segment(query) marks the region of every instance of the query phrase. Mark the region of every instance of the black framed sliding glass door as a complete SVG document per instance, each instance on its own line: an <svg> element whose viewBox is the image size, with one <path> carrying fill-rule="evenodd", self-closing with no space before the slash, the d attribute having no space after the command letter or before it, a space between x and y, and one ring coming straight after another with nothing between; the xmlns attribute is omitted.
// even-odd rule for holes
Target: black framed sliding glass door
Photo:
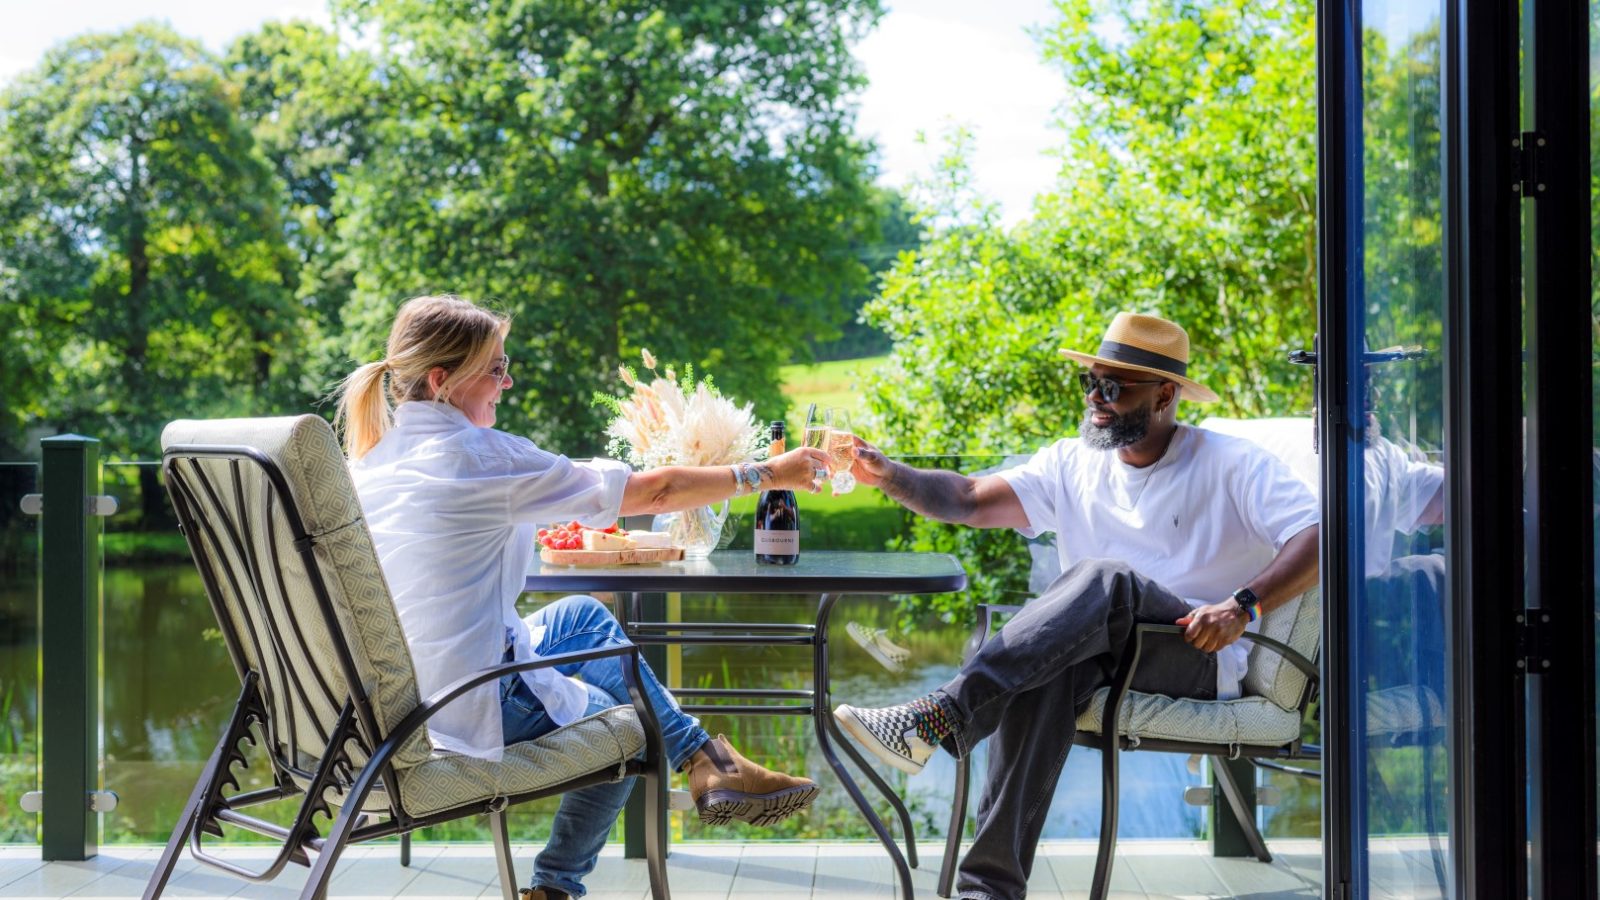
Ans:
<svg viewBox="0 0 1600 900"><path fill-rule="evenodd" d="M1595 897L1600 801L1595 744L1600 606L1593 575L1600 461L1595 393L1600 365L1600 299L1589 269L1597 244L1591 209L1600 190L1600 153L1590 141L1600 88L1589 72L1600 51L1600 0L1443 0L1431 3L1330 0L1319 5L1320 276L1319 432L1324 450L1325 741L1324 836L1328 896Z"/></svg>

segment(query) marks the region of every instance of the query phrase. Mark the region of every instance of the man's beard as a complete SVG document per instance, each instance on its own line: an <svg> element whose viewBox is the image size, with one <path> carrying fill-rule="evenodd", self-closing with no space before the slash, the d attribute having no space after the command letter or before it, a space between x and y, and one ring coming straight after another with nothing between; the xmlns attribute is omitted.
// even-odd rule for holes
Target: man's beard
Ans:
<svg viewBox="0 0 1600 900"><path fill-rule="evenodd" d="M1093 415L1097 410L1091 406L1086 412L1080 431L1080 436L1089 447L1100 450L1114 450L1132 445L1144 439L1149 431L1152 410L1147 406L1143 406L1120 415L1103 409L1098 411L1112 416L1112 421L1102 427L1093 423Z"/></svg>

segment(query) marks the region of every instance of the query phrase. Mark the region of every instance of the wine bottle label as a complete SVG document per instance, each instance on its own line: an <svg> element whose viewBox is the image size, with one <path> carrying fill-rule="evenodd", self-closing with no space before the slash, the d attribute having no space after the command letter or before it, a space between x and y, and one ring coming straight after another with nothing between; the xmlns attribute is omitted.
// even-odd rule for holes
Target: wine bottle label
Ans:
<svg viewBox="0 0 1600 900"><path fill-rule="evenodd" d="M754 553L768 555L791 555L797 553L799 549L799 532L794 530L777 530L755 529L754 534Z"/></svg>

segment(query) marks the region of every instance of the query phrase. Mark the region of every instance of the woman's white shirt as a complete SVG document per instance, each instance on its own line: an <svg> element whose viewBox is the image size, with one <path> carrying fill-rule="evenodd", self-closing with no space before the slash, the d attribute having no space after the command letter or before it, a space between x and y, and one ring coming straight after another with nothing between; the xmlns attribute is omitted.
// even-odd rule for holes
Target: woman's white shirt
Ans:
<svg viewBox="0 0 1600 900"><path fill-rule="evenodd" d="M516 661L537 659L531 648L537 639L516 612L515 603L537 549L536 532L540 525L574 520L601 528L617 519L630 468L611 459L579 463L537 448L530 440L493 429L474 426L461 411L444 402L416 401L401 404L394 412L394 425L368 454L349 466L412 655L422 699L464 676L501 663L509 640ZM498 682L491 682L450 703L427 724L437 748L498 760L503 747ZM558 726L577 719L587 706L583 687L549 668L522 673L524 679Z"/></svg>

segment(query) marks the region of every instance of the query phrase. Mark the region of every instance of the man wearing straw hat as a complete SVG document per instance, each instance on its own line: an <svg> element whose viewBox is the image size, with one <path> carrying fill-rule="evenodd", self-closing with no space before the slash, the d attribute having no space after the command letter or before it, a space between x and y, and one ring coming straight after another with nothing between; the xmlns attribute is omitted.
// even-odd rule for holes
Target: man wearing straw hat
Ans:
<svg viewBox="0 0 1600 900"><path fill-rule="evenodd" d="M1060 351L1089 370L1077 376L1088 406L1078 435L1047 446L1018 468L979 477L909 467L858 441L855 475L918 514L937 520L988 528L1015 528L1027 537L1054 531L1063 574L1012 618L951 680L925 697L887 708L837 707L835 716L846 731L884 762L915 775L939 747L962 758L983 738L990 737L989 767L974 844L962 862L956 886L963 898L1022 898L1055 784L1074 737L1076 715L1109 677L1135 622L1186 624L1185 634L1149 641L1132 688L1142 692L1205 699L1237 697L1248 649L1239 640L1260 615L1310 588L1317 581L1318 507L1311 493L1277 459L1250 442L1178 423L1178 399L1212 403L1218 396L1188 376L1189 340L1181 326L1155 316L1119 312L1096 353Z"/></svg>

